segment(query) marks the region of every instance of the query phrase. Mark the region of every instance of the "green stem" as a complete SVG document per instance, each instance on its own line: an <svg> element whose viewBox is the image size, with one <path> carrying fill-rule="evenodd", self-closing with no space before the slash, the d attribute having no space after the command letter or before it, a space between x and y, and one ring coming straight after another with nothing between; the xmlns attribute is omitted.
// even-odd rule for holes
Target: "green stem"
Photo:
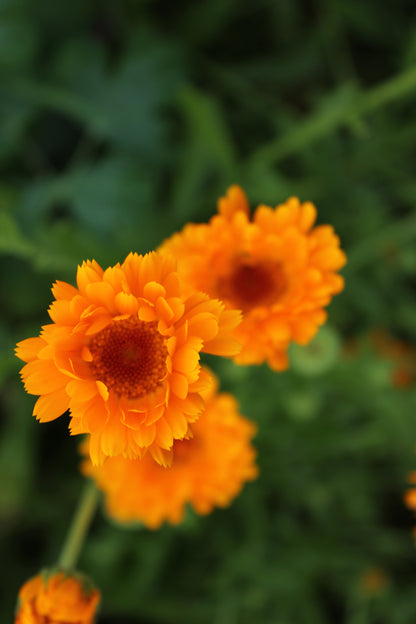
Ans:
<svg viewBox="0 0 416 624"><path fill-rule="evenodd" d="M93 482L89 482L85 486L71 524L64 544L58 562L59 567L67 570L71 570L75 567L84 541L93 517L97 506L99 493Z"/></svg>
<svg viewBox="0 0 416 624"><path fill-rule="evenodd" d="M364 93L362 99L357 108L359 113L374 110L396 100L411 94L415 95L416 89L416 69L412 67L399 74Z"/></svg>
<svg viewBox="0 0 416 624"><path fill-rule="evenodd" d="M359 122L362 115L369 113L394 101L410 95L416 95L416 69L413 67L366 91L360 93L352 86L348 93L346 90L343 100L329 110L316 110L305 120L298 123L281 136L260 147L252 156L251 161L252 166L267 168L287 157L299 152L319 139L329 135L343 125L350 125Z"/></svg>

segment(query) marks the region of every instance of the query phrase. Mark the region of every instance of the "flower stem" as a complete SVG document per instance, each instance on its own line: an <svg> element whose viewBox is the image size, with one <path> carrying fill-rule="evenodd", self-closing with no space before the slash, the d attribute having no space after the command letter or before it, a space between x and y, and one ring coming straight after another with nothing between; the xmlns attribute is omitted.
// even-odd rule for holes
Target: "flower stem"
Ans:
<svg viewBox="0 0 416 624"><path fill-rule="evenodd" d="M359 121L362 115L369 113L402 98L413 95L416 89L416 68L412 67L365 91L359 91L356 86L352 85L339 94L338 98L331 107L316 109L304 121L298 122L284 134L275 138L258 148L252 155L249 167L268 168L287 157L300 152L317 140L329 135L343 125Z"/></svg>
<svg viewBox="0 0 416 624"><path fill-rule="evenodd" d="M68 570L73 569L76 565L82 546L97 506L99 492L93 482L89 482L85 486L64 543L58 562L59 567Z"/></svg>

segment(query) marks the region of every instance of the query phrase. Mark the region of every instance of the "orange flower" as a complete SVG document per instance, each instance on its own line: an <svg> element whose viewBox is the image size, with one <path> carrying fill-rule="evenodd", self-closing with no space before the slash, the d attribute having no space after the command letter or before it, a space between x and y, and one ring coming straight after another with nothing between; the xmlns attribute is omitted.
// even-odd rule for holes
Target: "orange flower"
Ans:
<svg viewBox="0 0 416 624"><path fill-rule="evenodd" d="M389 582L389 578L385 570L377 566L375 566L365 570L359 578L359 583L360 589L365 596L370 597L377 596L385 590Z"/></svg>
<svg viewBox="0 0 416 624"><path fill-rule="evenodd" d="M30 338L19 343L15 353L27 363L21 372L27 392L40 396L34 407L34 415L42 422L53 420L69 409L71 413L70 429L72 434L90 433L90 455L94 464L102 463L106 456L122 455L131 458L141 456L147 448L159 463L169 463L173 441L187 436L189 423L194 422L204 408L201 392L210 381L199 365L200 351L221 355L235 354L240 346L228 335L240 321L240 312L225 311L222 303L198 292L184 295L173 258L154 253L143 256L131 253L124 262L104 270L94 261L84 262L77 272L77 288L63 282L56 282L52 288L55 299L48 311L53 323L43 326L40 337Z"/></svg>
<svg viewBox="0 0 416 624"><path fill-rule="evenodd" d="M233 334L243 345L242 351L233 359L240 364L256 364L267 361L274 370L282 370L288 367L287 349L291 340L301 344L308 343L326 319L325 307L334 295L344 288L343 278L335 273L346 263L345 253L339 249L339 240L329 224L312 228L316 218L316 208L309 202L301 204L297 198L291 198L274 209L263 205L258 207L250 220L249 207L245 194L239 186L232 186L218 204L219 213L210 220L209 224L187 224L181 233L176 234L162 244L160 250L177 256L179 269L189 288L201 290L224 301L226 308L240 308L243 312L243 321Z"/></svg>
<svg viewBox="0 0 416 624"><path fill-rule="evenodd" d="M121 523L140 521L151 528L158 528L164 520L176 525L182 520L186 504L190 503L198 514L208 514L216 506L225 507L238 495L245 481L255 479L258 472L255 463L255 452L249 441L255 432L255 425L240 415L236 401L231 395L223 393L207 398L205 412L192 427L193 438L174 442L173 461L171 468L162 468L148 454L142 459L130 460L119 457L109 458L102 467L93 467L89 460L84 462L82 468L84 473L93 477L99 488L104 491L107 510L110 517Z"/></svg>
<svg viewBox="0 0 416 624"><path fill-rule="evenodd" d="M416 487L414 487L416 484L416 471L409 472L408 481L413 487L405 492L404 501L407 507L414 512L416 512ZM413 531L416 538L416 526Z"/></svg>
<svg viewBox="0 0 416 624"><path fill-rule="evenodd" d="M57 572L38 575L26 582L22 587L19 593L19 599L17 612L14 624L92 624L100 598L99 590L91 588L89 581L79 574L70 576L63 572Z"/></svg>

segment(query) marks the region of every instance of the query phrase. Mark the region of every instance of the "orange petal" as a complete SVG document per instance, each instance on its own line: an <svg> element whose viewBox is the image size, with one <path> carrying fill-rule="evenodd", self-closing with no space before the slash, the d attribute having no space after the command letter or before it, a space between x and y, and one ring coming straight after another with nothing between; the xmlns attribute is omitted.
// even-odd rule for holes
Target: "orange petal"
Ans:
<svg viewBox="0 0 416 624"><path fill-rule="evenodd" d="M141 293L143 293L143 290L146 284L154 280L155 276L155 265L154 258L152 252L140 257L141 261L139 267L139 285Z"/></svg>
<svg viewBox="0 0 416 624"><path fill-rule="evenodd" d="M203 399L200 394L196 393L192 393L187 396L184 400L180 401L179 407L187 417L189 421L194 421L201 413L205 409L205 404ZM178 403L172 402L173 405L178 406Z"/></svg>
<svg viewBox="0 0 416 624"><path fill-rule="evenodd" d="M286 349L281 351L276 350L271 356L266 359L268 363L271 368L276 371L282 371L287 369L289 365L289 361Z"/></svg>
<svg viewBox="0 0 416 624"><path fill-rule="evenodd" d="M98 391L98 392L104 401L107 401L109 398L109 391L105 383L102 382L98 380L96 382L96 387Z"/></svg>
<svg viewBox="0 0 416 624"><path fill-rule="evenodd" d="M73 416L72 415L69 423L69 427L70 435L76 435L83 434L85 433L85 429L82 424L81 419L81 418Z"/></svg>
<svg viewBox="0 0 416 624"><path fill-rule="evenodd" d="M283 343L286 347L289 344L291 336L291 331L289 326L287 322L277 315L274 315L266 320L265 324L268 330L272 331L273 340L273 344Z"/></svg>
<svg viewBox="0 0 416 624"><path fill-rule="evenodd" d="M188 391L188 381L185 376L179 373L174 372L171 376L169 382L172 391L177 397L181 399L185 399L187 395Z"/></svg>
<svg viewBox="0 0 416 624"><path fill-rule="evenodd" d="M109 283L100 281L95 283L87 284L85 290L87 296L90 301L95 304L104 307L112 313L115 313L116 311L114 300L115 298L115 293L112 287Z"/></svg>
<svg viewBox="0 0 416 624"><path fill-rule="evenodd" d="M64 388L56 391L42 396L37 400L34 407L33 414L40 422L48 422L56 419L66 412L69 407L69 398Z"/></svg>
<svg viewBox="0 0 416 624"><path fill-rule="evenodd" d="M154 281L150 281L145 284L143 290L143 298L147 299L153 303L160 297L164 298L166 294L165 288L159 283Z"/></svg>
<svg viewBox="0 0 416 624"><path fill-rule="evenodd" d="M218 390L218 381L215 375L212 374L209 370L204 367L200 368L198 380L192 383L189 388L190 392L195 393L201 394L204 399L214 394L214 392Z"/></svg>
<svg viewBox="0 0 416 624"><path fill-rule="evenodd" d="M94 434L94 433L90 435L89 448L89 452L92 464L95 466L99 466L103 464L106 459L106 455L103 452L101 446L101 433Z"/></svg>
<svg viewBox="0 0 416 624"><path fill-rule="evenodd" d="M175 439L183 439L187 433L189 427L188 422L183 413L180 409L168 408L165 415L166 420L172 432Z"/></svg>
<svg viewBox="0 0 416 624"><path fill-rule="evenodd" d="M173 313L173 318L172 316L171 323L176 322L183 316L185 308L184 302L178 297L170 297L166 299L166 302Z"/></svg>
<svg viewBox="0 0 416 624"><path fill-rule="evenodd" d="M173 311L167 302L165 298L159 297L155 303L155 309L158 317L162 319L167 323L171 322L174 316L174 312Z"/></svg>
<svg viewBox="0 0 416 624"><path fill-rule="evenodd" d="M78 320L74 316L71 308L70 301L62 299L53 302L48 309L48 313L53 322L60 325L66 325L70 326L74 324Z"/></svg>
<svg viewBox="0 0 416 624"><path fill-rule="evenodd" d="M36 359L39 352L42 349L47 345L46 341L39 337L35 337L33 338L29 338L18 343L16 347L15 353L17 357L26 362L29 362Z"/></svg>
<svg viewBox="0 0 416 624"><path fill-rule="evenodd" d="M155 461L162 466L166 468L170 467L172 465L173 457L173 449L167 450L161 448L156 446L151 446L149 451Z"/></svg>
<svg viewBox="0 0 416 624"><path fill-rule="evenodd" d="M153 307L146 303L141 301L139 304L138 316L140 320L147 322L150 322L156 320L156 313Z"/></svg>
<svg viewBox="0 0 416 624"><path fill-rule="evenodd" d="M127 282L125 274L121 268L119 262L115 265L107 268L104 272L102 278L104 281L111 285L115 293L116 292L129 291Z"/></svg>
<svg viewBox="0 0 416 624"><path fill-rule="evenodd" d="M138 303L137 299L134 295L123 292L119 292L115 298L115 303L117 311L121 314L136 315L138 308Z"/></svg>
<svg viewBox="0 0 416 624"><path fill-rule="evenodd" d="M143 448L148 447L152 444L155 438L156 432L156 426L153 424L149 426L143 426L139 429L131 432L132 437L139 447Z"/></svg>
<svg viewBox="0 0 416 624"><path fill-rule="evenodd" d="M306 202L302 204L299 222L300 229L304 232L308 232L316 221L317 213L316 207L310 202Z"/></svg>
<svg viewBox="0 0 416 624"><path fill-rule="evenodd" d="M173 443L173 437L172 430L165 418L160 418L157 423L156 432L155 443L162 447L164 449L168 450L172 447Z"/></svg>
<svg viewBox="0 0 416 624"><path fill-rule="evenodd" d="M204 312L191 317L188 323L189 328L189 332L194 335L200 336L204 341L208 341L213 339L218 333L219 328L218 324L218 320L213 314L208 312Z"/></svg>
<svg viewBox="0 0 416 624"><path fill-rule="evenodd" d="M97 317L85 331L85 335L89 336L99 332L107 326L113 320L112 316L107 313L107 311L103 310L103 314Z"/></svg>
<svg viewBox="0 0 416 624"><path fill-rule="evenodd" d="M237 327L241 323L242 319L242 314L240 310L225 310L221 313L219 323L220 332L229 332Z"/></svg>
<svg viewBox="0 0 416 624"><path fill-rule="evenodd" d="M163 415L165 411L165 406L163 403L162 405L154 406L148 409L147 413L146 413L144 422L146 426L148 426L158 421Z"/></svg>
<svg viewBox="0 0 416 624"><path fill-rule="evenodd" d="M143 424L145 420L145 415L143 412L139 412L131 410L126 410L123 414L123 422L125 425L127 427L134 430L138 430Z"/></svg>
<svg viewBox="0 0 416 624"><path fill-rule="evenodd" d="M106 424L101 434L101 447L105 455L110 456L114 456L122 454L125 452L127 445L127 428L120 422L118 414L115 414L113 419Z"/></svg>
<svg viewBox="0 0 416 624"><path fill-rule="evenodd" d="M169 297L173 297L177 298L178 302L182 302L182 299L177 295L180 295L181 288L181 284L178 273L175 271L177 270L176 265L177 263L175 258L172 267L172 273L167 274L163 281L163 283L167 293L169 294Z"/></svg>
<svg viewBox="0 0 416 624"><path fill-rule="evenodd" d="M338 269L345 265L346 259L345 254L340 250L336 248L332 248L330 249L324 249L313 254L312 261L318 265L322 269L330 271Z"/></svg>
<svg viewBox="0 0 416 624"><path fill-rule="evenodd" d="M293 223L297 217L299 212L299 200L295 198L289 198L285 204L280 204L274 213L274 224L277 229L285 229Z"/></svg>
<svg viewBox="0 0 416 624"><path fill-rule="evenodd" d="M302 319L294 325L292 329L293 335L293 340L299 344L303 345L307 344L316 333L318 329L318 323L313 320L315 319Z"/></svg>
<svg viewBox="0 0 416 624"><path fill-rule="evenodd" d="M202 352L209 353L214 355L227 356L232 356L238 354L241 350L241 344L236 340L232 338L221 336L210 341L203 347Z"/></svg>
<svg viewBox="0 0 416 624"><path fill-rule="evenodd" d="M77 289L73 286L65 282L57 280L52 287L52 292L56 300L61 299L71 300L75 296L79 294Z"/></svg>
<svg viewBox="0 0 416 624"><path fill-rule="evenodd" d="M97 389L96 382L92 380L72 380L67 384L66 388L67 394L77 402L87 402L92 398L97 395Z"/></svg>
<svg viewBox="0 0 416 624"><path fill-rule="evenodd" d="M65 376L58 371L56 367L51 361L43 360L34 360L23 367L21 374L25 384L26 391L31 394L39 395L46 394L62 389L68 380Z"/></svg>
<svg viewBox="0 0 416 624"><path fill-rule="evenodd" d="M103 273L103 269L99 266L97 262L93 260L94 261L87 261L83 262L81 266L78 267L77 276L77 281L78 289L84 294L87 285L91 283L100 281L102 277Z"/></svg>
<svg viewBox="0 0 416 624"><path fill-rule="evenodd" d="M82 413L83 433L91 433L96 432L102 430L106 423L108 419L108 415L104 405L101 401L97 400L91 402L88 407L84 408Z"/></svg>
<svg viewBox="0 0 416 624"><path fill-rule="evenodd" d="M250 210L247 198L241 187L237 185L230 186L225 197L221 197L218 201L218 212L228 219L231 219L235 213L240 212L249 217Z"/></svg>
<svg viewBox="0 0 416 624"><path fill-rule="evenodd" d="M185 345L177 350L174 354L172 358L173 365L175 370L181 373L185 374L194 370L198 366L200 357L199 354L199 350L194 349L189 347Z"/></svg>

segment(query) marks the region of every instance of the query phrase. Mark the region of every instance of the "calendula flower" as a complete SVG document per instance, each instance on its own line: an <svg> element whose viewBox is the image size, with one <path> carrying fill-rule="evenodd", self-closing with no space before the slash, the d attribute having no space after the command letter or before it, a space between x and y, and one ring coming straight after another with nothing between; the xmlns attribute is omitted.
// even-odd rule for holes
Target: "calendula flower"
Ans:
<svg viewBox="0 0 416 624"><path fill-rule="evenodd" d="M243 321L233 334L243 345L241 352L233 358L240 364L258 364L266 361L274 370L282 370L288 367L287 348L291 341L301 344L307 344L327 318L324 307L328 305L333 295L340 292L344 285L343 278L336 273L346 262L346 256L339 247L340 241L329 224L313 227L317 215L315 206L311 202L301 203L294 197L275 208L260 205L251 217L247 198L240 187L232 186L218 204L218 213L206 224L189 224L180 232L164 242L159 251L173 254L177 257L179 270L189 288L202 290L210 295L221 299L228 309L238 308L243 311Z"/></svg>
<svg viewBox="0 0 416 624"><path fill-rule="evenodd" d="M406 491L404 497L404 501L407 507L414 512L416 512L416 471L409 472L408 480L412 487ZM416 526L413 530L413 532L416 539Z"/></svg>
<svg viewBox="0 0 416 624"><path fill-rule="evenodd" d="M174 442L172 467L164 468L147 455L141 459L131 460L120 457L109 458L102 466L94 467L88 459L84 462L82 468L85 474L93 477L98 487L104 492L107 511L110 517L121 523L140 521L154 530L165 521L175 525L182 520L186 506L189 502L198 514L208 514L215 507L226 507L237 496L246 481L255 479L258 472L255 463L255 452L250 442L256 430L254 424L240 415L236 401L232 395L221 393L206 399L206 411L192 427L192 438Z"/></svg>
<svg viewBox="0 0 416 624"><path fill-rule="evenodd" d="M100 597L98 590L92 587L89 581L79 574L69 575L66 572L46 572L36 576L25 583L20 589L15 624L93 624Z"/></svg>
<svg viewBox="0 0 416 624"><path fill-rule="evenodd" d="M104 270L94 261L84 262L77 272L77 288L63 282L56 282L52 289L55 299L48 311L53 323L44 326L39 337L31 338L18 343L16 353L26 363L21 372L27 392L40 396L34 407L34 415L42 422L54 420L70 409L70 430L72 434L90 433L89 450L93 463L100 464L108 456L139 457L147 448L160 463L169 463L173 440L187 437L189 424L198 418L204 407L201 391L210 383L210 378L201 370L199 359L201 351L228 356L238 352L239 346L229 334L240 321L240 312L226 310L221 302L199 292L184 294L176 269L176 260L153 252L144 256L131 253L124 262Z"/></svg>

